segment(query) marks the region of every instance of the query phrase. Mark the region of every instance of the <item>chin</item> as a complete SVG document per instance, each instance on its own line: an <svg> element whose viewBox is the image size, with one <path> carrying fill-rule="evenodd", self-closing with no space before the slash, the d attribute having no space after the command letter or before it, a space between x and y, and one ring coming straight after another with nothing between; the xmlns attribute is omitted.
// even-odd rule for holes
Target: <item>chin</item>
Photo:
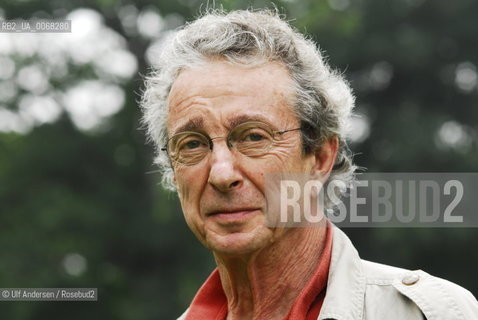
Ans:
<svg viewBox="0 0 478 320"><path fill-rule="evenodd" d="M266 234L269 232L254 233L252 232L244 233L237 232L224 235L215 234L209 235L206 239L207 247L215 253L220 255L235 256L239 256L248 255L260 250L269 244L270 244L271 235Z"/></svg>

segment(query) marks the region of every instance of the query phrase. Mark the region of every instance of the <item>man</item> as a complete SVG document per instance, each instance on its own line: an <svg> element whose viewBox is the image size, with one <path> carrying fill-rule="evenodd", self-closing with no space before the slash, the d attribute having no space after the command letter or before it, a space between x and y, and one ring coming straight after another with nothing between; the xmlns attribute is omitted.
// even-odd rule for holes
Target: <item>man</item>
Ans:
<svg viewBox="0 0 478 320"><path fill-rule="evenodd" d="M413 272L361 260L347 237L338 229L324 219L315 225L303 228L274 227L266 223L266 215L276 215L267 194L266 177L272 173L301 174L324 181L328 178L346 182L353 179L354 167L345 142L345 133L354 103L350 88L342 77L327 66L314 43L306 39L275 14L270 12L235 11L228 14L213 12L189 24L171 38L163 48L158 68L148 79L143 101L144 117L150 136L158 148L156 161L163 170L163 182L167 187L177 190L187 224L202 244L213 252L217 268L206 281L181 319L425 319L478 319L478 307L475 298L463 288L420 271Z"/></svg>

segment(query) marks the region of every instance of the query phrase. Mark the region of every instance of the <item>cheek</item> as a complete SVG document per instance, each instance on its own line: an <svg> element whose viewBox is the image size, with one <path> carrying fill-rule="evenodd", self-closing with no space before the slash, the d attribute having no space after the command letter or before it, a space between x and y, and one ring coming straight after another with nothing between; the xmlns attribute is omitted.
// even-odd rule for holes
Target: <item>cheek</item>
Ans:
<svg viewBox="0 0 478 320"><path fill-rule="evenodd" d="M188 174L183 173L178 170L179 171L176 177L176 183L178 194L183 210L183 211L187 209L191 205L191 201L194 197L194 195L192 191L195 190L194 185L194 179L189 178Z"/></svg>
<svg viewBox="0 0 478 320"><path fill-rule="evenodd" d="M198 168L180 167L176 171L176 184L181 205L185 214L189 215L193 214L197 214L199 209L199 201L204 189L207 182L207 177L205 171Z"/></svg>
<svg viewBox="0 0 478 320"><path fill-rule="evenodd" d="M204 246L208 247L205 239L205 229L204 222L201 217L200 210L200 201L204 185L199 178L197 172L196 173L191 170L187 170L183 173L178 172L177 185L178 194L185 221L189 228Z"/></svg>

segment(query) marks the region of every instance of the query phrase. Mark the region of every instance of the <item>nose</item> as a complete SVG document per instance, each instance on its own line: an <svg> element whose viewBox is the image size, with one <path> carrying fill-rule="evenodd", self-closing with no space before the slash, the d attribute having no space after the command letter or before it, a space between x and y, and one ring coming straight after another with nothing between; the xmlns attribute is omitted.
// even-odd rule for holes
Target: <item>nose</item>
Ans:
<svg viewBox="0 0 478 320"><path fill-rule="evenodd" d="M237 159L229 148L226 141L222 141L220 142L215 142L214 146L211 152L210 165L210 169L208 181L214 188L223 193L231 191L231 190L240 186L243 180L243 178L237 167L236 163Z"/></svg>

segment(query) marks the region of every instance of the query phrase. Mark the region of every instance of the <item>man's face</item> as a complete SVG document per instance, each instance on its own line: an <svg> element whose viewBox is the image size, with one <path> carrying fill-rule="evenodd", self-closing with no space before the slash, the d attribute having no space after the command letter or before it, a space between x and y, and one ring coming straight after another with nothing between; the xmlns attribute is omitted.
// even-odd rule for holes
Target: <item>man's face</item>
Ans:
<svg viewBox="0 0 478 320"><path fill-rule="evenodd" d="M173 163L176 183L181 204L187 224L204 245L215 252L232 255L251 253L267 246L281 238L286 230L268 228L264 225L266 205L264 176L268 173L276 172L311 172L315 162L315 155L302 155L300 131L292 131L278 136L278 141L263 155L256 157L249 157L228 146L226 139L213 139L213 148L206 157L196 164L191 166ZM184 70L173 84L169 98L168 132L170 136L182 131L198 131L210 137L226 137L235 125L249 121L260 121L271 127L274 131L297 128L301 126L290 105L293 100L292 81L285 67L277 63L269 63L259 67L249 67L228 64L224 62L212 62L204 66Z"/></svg>

